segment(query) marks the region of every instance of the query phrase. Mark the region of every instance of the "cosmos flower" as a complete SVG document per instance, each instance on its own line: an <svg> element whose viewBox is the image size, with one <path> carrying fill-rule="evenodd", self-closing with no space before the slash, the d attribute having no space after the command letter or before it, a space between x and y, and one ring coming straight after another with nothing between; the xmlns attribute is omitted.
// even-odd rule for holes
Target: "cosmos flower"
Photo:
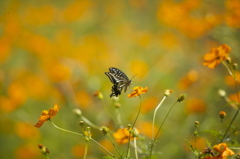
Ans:
<svg viewBox="0 0 240 159"><path fill-rule="evenodd" d="M113 136L115 139L117 143L122 144L127 143L129 140L129 135L130 133L128 129L126 128L120 128L122 129L118 129L117 132L114 133ZM134 139L133 135L131 135L130 140L133 140Z"/></svg>
<svg viewBox="0 0 240 159"><path fill-rule="evenodd" d="M226 143L221 143L219 144L214 146L213 148L216 152L220 153L216 156L217 158L218 159L227 159L228 156L234 155L234 152L230 149L228 148Z"/></svg>
<svg viewBox="0 0 240 159"><path fill-rule="evenodd" d="M142 94L146 93L148 91L148 87L142 88L144 87L137 86L133 88L134 91L130 94L128 94L129 99L130 98L134 97L139 96Z"/></svg>
<svg viewBox="0 0 240 159"><path fill-rule="evenodd" d="M56 115L60 108L58 105L54 105L54 107L49 109L48 111L46 110L44 110L43 109L42 114L39 118L39 120L35 126L35 127L40 128L43 124L45 122L51 119Z"/></svg>
<svg viewBox="0 0 240 159"><path fill-rule="evenodd" d="M228 54L231 50L231 49L228 45L224 44L216 48L210 49L212 50L208 53L204 55L204 57L205 63L204 61L203 65L213 69L220 63L221 63L221 62L226 60L228 56Z"/></svg>
<svg viewBox="0 0 240 159"><path fill-rule="evenodd" d="M215 145L213 146L213 150L217 153L214 155L212 150L209 148L207 149L202 153L206 154L210 154L203 158L204 159L227 159L229 155L230 156L235 154L234 153L231 149L228 148L226 143L221 143L217 145ZM207 150L209 151L206 151Z"/></svg>

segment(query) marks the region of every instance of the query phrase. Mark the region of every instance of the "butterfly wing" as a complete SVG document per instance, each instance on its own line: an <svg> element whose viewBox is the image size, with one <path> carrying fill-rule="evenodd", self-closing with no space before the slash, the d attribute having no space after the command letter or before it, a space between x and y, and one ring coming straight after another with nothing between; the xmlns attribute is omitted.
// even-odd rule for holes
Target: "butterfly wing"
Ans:
<svg viewBox="0 0 240 159"><path fill-rule="evenodd" d="M112 92L110 96L110 97L114 96L118 97L117 96L121 94L122 89L124 89L124 92L126 92L128 87L130 86L131 82L125 73L124 73L120 70L114 67L110 67L109 70L109 72L105 72L105 73L113 84L112 88Z"/></svg>
<svg viewBox="0 0 240 159"><path fill-rule="evenodd" d="M125 73L124 73L120 70L114 67L110 67L109 70L110 72L115 74L116 75L123 78L128 81L129 81L129 79Z"/></svg>
<svg viewBox="0 0 240 159"><path fill-rule="evenodd" d="M124 82L120 82L119 85L120 88L124 88L124 92L126 92L128 87L130 87L131 81L130 79L129 81L122 83Z"/></svg>
<svg viewBox="0 0 240 159"><path fill-rule="evenodd" d="M118 75L119 74L109 72L105 72L105 73L109 78L110 80L113 84L121 82L125 82L130 81L128 80L123 77Z"/></svg>
<svg viewBox="0 0 240 159"><path fill-rule="evenodd" d="M117 82L114 77L114 74L113 74L109 72L105 72L105 73L113 84L117 83Z"/></svg>

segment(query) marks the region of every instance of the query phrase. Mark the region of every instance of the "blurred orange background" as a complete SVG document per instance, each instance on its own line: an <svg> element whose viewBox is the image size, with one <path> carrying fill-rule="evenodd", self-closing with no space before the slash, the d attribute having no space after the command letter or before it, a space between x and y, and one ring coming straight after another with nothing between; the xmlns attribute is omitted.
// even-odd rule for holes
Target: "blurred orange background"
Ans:
<svg viewBox="0 0 240 159"><path fill-rule="evenodd" d="M229 54L234 60L239 60L240 14L240 0L226 0L222 1L214 0L207 1L195 0L134 0L112 1L83 0L55 1L0 0L0 126L0 158L33 159L44 158L38 149L37 144L41 143L50 149L50 158L82 158L84 150L85 141L81 138L55 129L50 123L46 123L39 129L34 127L42 110L47 110L56 103L61 107L59 112L53 119L54 123L61 127L74 131L81 132L78 123L80 119L73 114L72 109L77 107L81 109L84 116L94 123L100 126L104 125L108 126L110 120L102 104L93 94L98 90L102 92L106 106L112 111L114 107L109 96L111 92L111 84L104 72L107 72L109 67L116 67L127 74L130 79L134 75L132 88L139 85L144 87L148 86L149 90L147 94L142 95L143 106L137 126L142 134L150 137L149 130L154 109L160 101L165 89L173 89L174 92L163 105L157 116L157 126L159 126L170 106L181 92L188 94L188 100L174 108L170 115L161 132L160 140L156 147L162 158L189 158L193 157L184 140L193 138L194 120L200 121L201 129L210 129L219 127L218 112L224 109L230 117L233 112L217 94L218 89L224 89L233 94L233 87L227 76L229 72L222 66L218 66L214 71L203 66L203 55L213 47L223 44L229 45L233 51ZM122 106L120 111L123 116L124 125L132 123L138 110L139 98L128 99L127 94L131 93L131 88L127 93L122 93L119 99ZM101 158L107 154L95 144L90 142L88 159ZM108 140L98 130L93 130L93 138L112 149ZM113 132L117 128L112 126Z"/></svg>

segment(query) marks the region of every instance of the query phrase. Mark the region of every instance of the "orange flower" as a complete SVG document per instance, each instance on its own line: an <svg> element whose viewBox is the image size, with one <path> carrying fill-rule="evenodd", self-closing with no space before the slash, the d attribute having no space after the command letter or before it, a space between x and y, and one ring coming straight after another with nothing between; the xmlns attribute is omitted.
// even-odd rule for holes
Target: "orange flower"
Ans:
<svg viewBox="0 0 240 159"><path fill-rule="evenodd" d="M208 53L204 55L204 57L205 63L204 61L203 65L213 69L214 68L222 61L226 60L228 56L228 54L231 50L231 49L228 45L224 44L218 47L219 48L214 48Z"/></svg>
<svg viewBox="0 0 240 159"><path fill-rule="evenodd" d="M130 94L128 94L129 99L130 98L133 97L140 96L140 94L146 93L148 91L148 87L142 88L144 87L137 86L132 89L135 91Z"/></svg>
<svg viewBox="0 0 240 159"><path fill-rule="evenodd" d="M234 155L234 152L230 149L228 148L226 143L220 143L220 144L213 146L213 149L219 153L219 155L217 155L217 158L220 159L227 159L228 156Z"/></svg>
<svg viewBox="0 0 240 159"><path fill-rule="evenodd" d="M42 113L43 114L39 117L39 121L38 122L35 126L35 127L40 128L43 124L45 122L48 120L52 119L57 113L59 111L60 107L58 105L54 105L54 108L50 108L47 112L47 110L43 110Z"/></svg>
<svg viewBox="0 0 240 159"><path fill-rule="evenodd" d="M234 155L234 152L228 148L226 143L221 143L219 144L214 146L213 148L217 153L217 155L213 156L213 152L211 151L210 150L211 156L210 154L202 159L227 159L228 156ZM204 152L202 152L206 154L208 153Z"/></svg>
<svg viewBox="0 0 240 159"><path fill-rule="evenodd" d="M129 140L129 134L130 134L128 129L126 128L121 128L123 129L118 129L117 132L114 133L113 136L115 139L117 143L122 144L127 143ZM133 140L134 138L131 134L130 140Z"/></svg>
<svg viewBox="0 0 240 159"><path fill-rule="evenodd" d="M213 148L216 152L220 153L216 156L217 158L218 159L227 159L227 157L235 154L232 150L228 148L226 143L221 143L219 144L214 146Z"/></svg>

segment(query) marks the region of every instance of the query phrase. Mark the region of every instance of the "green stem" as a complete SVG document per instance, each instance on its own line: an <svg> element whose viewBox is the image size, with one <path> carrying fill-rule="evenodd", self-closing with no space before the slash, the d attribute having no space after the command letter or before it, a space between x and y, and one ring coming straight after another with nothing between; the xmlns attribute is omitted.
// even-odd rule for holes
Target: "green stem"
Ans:
<svg viewBox="0 0 240 159"><path fill-rule="evenodd" d="M82 134L74 132L61 128L56 125L50 120L49 120L55 128L56 128L63 131L73 134L78 135L84 137L86 137ZM109 153L112 157L116 158L113 154L100 144L98 142L91 138L89 138L90 140L94 142L99 146Z"/></svg>
<svg viewBox="0 0 240 159"><path fill-rule="evenodd" d="M100 127L94 124L86 118L85 117L81 115L82 116L80 116L83 121L91 127L92 127L99 130L100 128Z"/></svg>
<svg viewBox="0 0 240 159"><path fill-rule="evenodd" d="M82 134L71 131L61 128L56 125L50 120L49 120L54 127L60 130L73 134L78 135L84 137L84 135Z"/></svg>
<svg viewBox="0 0 240 159"><path fill-rule="evenodd" d="M140 102L140 106L136 117L134 122L132 126L133 129L134 127L136 122L139 116L141 109L142 105L141 100L141 96L139 95Z"/></svg>
<svg viewBox="0 0 240 159"><path fill-rule="evenodd" d="M109 111L109 110L104 102L104 100L102 99L100 99L105 111L106 111L108 115L113 121L114 122L116 122L113 116Z"/></svg>
<svg viewBox="0 0 240 159"><path fill-rule="evenodd" d="M137 144L136 137L134 137L134 146L136 159L138 159L138 155L137 146L136 142Z"/></svg>
<svg viewBox="0 0 240 159"><path fill-rule="evenodd" d="M47 154L45 155L47 159L50 159L48 155Z"/></svg>
<svg viewBox="0 0 240 159"><path fill-rule="evenodd" d="M159 133L162 127L165 122L165 121L167 118L172 109L176 104L178 101L176 101L171 107L170 109L166 115L164 119L157 132L154 139L153 140L150 151L149 159L151 159L153 147L154 147L154 143L155 143Z"/></svg>
<svg viewBox="0 0 240 159"><path fill-rule="evenodd" d="M119 108L116 108L115 111L117 123L121 129L122 128L124 127L122 123L121 116L119 110Z"/></svg>
<svg viewBox="0 0 240 159"><path fill-rule="evenodd" d="M153 117L152 130L152 138L154 138L154 128L156 115L157 111L160 107L166 98L167 97L165 94L163 98L155 109Z"/></svg>
<svg viewBox="0 0 240 159"><path fill-rule="evenodd" d="M136 117L134 121L134 122L131 127L132 129L130 132L129 130L129 134L128 141L129 139L127 152L127 158L129 156L130 148L130 141L132 133L132 131L135 131L133 130L140 113L142 105L141 100L141 96L139 95L140 102L140 106Z"/></svg>
<svg viewBox="0 0 240 159"><path fill-rule="evenodd" d="M109 153L113 158L116 158L112 153L99 143L95 140L91 138L89 139L94 142L99 146Z"/></svg>
<svg viewBox="0 0 240 159"><path fill-rule="evenodd" d="M198 132L198 128L196 126L194 134L195 138L195 150L197 146L197 140Z"/></svg>
<svg viewBox="0 0 240 159"><path fill-rule="evenodd" d="M227 134L229 130L236 118L240 111L240 108L238 104L238 108L238 109L230 123L228 127L221 140L220 139L220 143L222 143ZM238 90L237 82L235 79L235 86L237 93L237 95L238 103L240 103L239 91Z"/></svg>
<svg viewBox="0 0 240 159"><path fill-rule="evenodd" d="M88 146L88 141L86 141L85 149L84 154L84 158L82 159L86 159L87 158Z"/></svg>
<svg viewBox="0 0 240 159"><path fill-rule="evenodd" d="M115 149L119 155L119 157L120 155L122 159L122 156L118 149L116 147L112 139L111 135L107 133L108 137L109 137L112 144Z"/></svg>
<svg viewBox="0 0 240 159"><path fill-rule="evenodd" d="M228 64L224 61L222 61L222 63L227 69L230 75L235 79L235 77L232 71L232 67L231 69Z"/></svg>

